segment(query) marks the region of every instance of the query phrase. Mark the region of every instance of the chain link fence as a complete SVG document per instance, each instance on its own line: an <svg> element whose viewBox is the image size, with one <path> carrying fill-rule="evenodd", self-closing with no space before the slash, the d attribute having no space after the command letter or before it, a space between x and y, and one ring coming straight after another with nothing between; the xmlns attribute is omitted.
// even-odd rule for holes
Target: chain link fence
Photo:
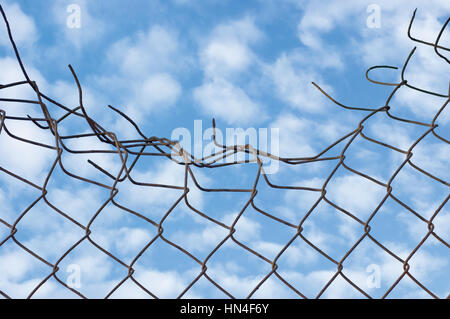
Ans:
<svg viewBox="0 0 450 319"><path fill-rule="evenodd" d="M32 104L41 111L42 117L23 117L11 116L0 108L0 133L19 141L52 151L55 159L49 165L44 184L38 185L6 167L0 167L1 172L15 179L25 187L37 190L40 194L13 222L0 219L0 223L9 228L9 236L0 239L0 247L6 243L15 244L48 268L48 276L32 288L27 297L32 298L52 276L59 284L80 297L86 298L82 292L66 283L60 276L60 265L80 244L89 242L128 273L105 297L111 297L126 281L131 281L151 297L158 298L151 286L147 287L136 278L135 265L147 250L159 239L198 264L198 275L183 290L177 298L182 298L203 277L229 298L236 297L208 273L208 262L226 243L233 242L268 265L271 269L248 294L248 298L252 297L269 278L277 277L284 285L301 298L306 298L302 286L297 286L284 277L277 262L295 240L301 240L335 266L335 273L314 297L321 298L335 280L340 277L361 293L361 297L373 298L365 288L357 284L346 275L345 262L362 241L370 241L395 259L403 268L402 273L384 293L383 298L389 297L394 288L405 278L409 278L429 296L439 298L436 294L410 272L410 261L428 239L433 238L448 249L450 244L440 234L435 232L435 220L449 200L448 194L430 218L425 218L421 212L416 211L394 194L393 182L401 170L407 166L449 189L449 182L424 169L414 162L414 148L429 135L448 145L450 141L437 130L439 118L449 103L449 93L437 93L415 86L407 81L405 73L415 48L410 53L401 70L401 81L397 83L387 83L372 79L371 72L376 69L398 69L392 66L382 65L372 67L366 71L367 80L378 85L393 87L382 107L351 107L338 102L315 83L312 84L336 105L360 116L359 125L313 157L281 157L255 148L251 145L223 145L214 140L219 151L209 156L197 158L183 149L178 142L165 138L145 135L139 126L127 114L112 106L108 107L131 124L139 135L141 139L129 140L119 140L115 133L104 128L94 119L88 115L83 103L82 87L73 68L69 66L78 88L79 104L73 108L62 104L41 92L37 84L27 73L16 46L5 12L0 7L12 46L24 77L24 81L0 84L0 90L22 86L30 86L36 96L33 100L1 98L0 102ZM39 203L45 205L86 234L60 256L56 262L49 261L17 239L18 226L23 218ZM92 238L91 224L100 216L107 205L114 205L124 213L133 215L141 220L143 224L157 233L128 264ZM316 211L317 205L326 203L335 209L337 214L344 214L359 224L363 233L340 259L335 259L304 234L304 224ZM372 221L388 199L394 200L422 223L428 231L406 258L398 256L373 235ZM165 237L165 222L177 206L185 203L192 213L226 230L228 235L213 248L206 257L201 259L188 249ZM68 178L108 191L110 195L86 225L65 212L64 207L57 207L49 200L47 187L58 167ZM385 191L383 198L365 220L334 203L327 195L327 187L339 168L346 170L382 187ZM294 231L293 236L272 260L235 237L236 225L250 206L272 223L277 223ZM361 139L403 155L403 160L386 182L351 167L346 158L347 151L354 142ZM174 189L182 192L160 220L154 220L116 201L120 183L125 181L150 189ZM302 212L298 223L293 223L259 207L255 202L262 183L272 188L314 193L320 195L309 210ZM289 165L305 165L321 161L330 162L335 166L321 187L277 185L270 180L270 175L265 174L263 162L265 158ZM190 201L191 191L187 184L192 181L201 192L242 193L248 194L248 199L233 221L227 224L196 208ZM430 123L417 121L397 116L389 104L400 88L415 91L442 98L444 102ZM193 168L205 170L232 165L246 166L250 163L257 164L258 168L252 187L247 189L207 188L198 181ZM370 137L364 127L378 113L397 122L404 122L426 131L407 148L403 149L381 140ZM175 162L184 168L183 186L136 180L132 171L139 163L156 157ZM63 153L80 154L111 154L120 164L120 171L113 172L89 159L89 163L109 179L111 183L104 183L75 174L65 167L62 158ZM51 133L54 139L54 144L45 144L35 140L21 137L21 131L14 131L12 123L17 121L32 123L41 130ZM445 55L450 49L439 44L442 35L449 22L448 18L433 43L412 37L411 29L415 15L415 11L407 31L410 39L435 51L436 55L450 63ZM88 134L63 135L58 128L63 121L70 121L76 118L86 121L92 132ZM95 137L109 149L96 149L74 150L67 145L69 140ZM220 162L239 153L243 153L250 158L242 161ZM49 110L49 104L63 111L63 116L55 118ZM328 151L340 147L340 153L336 156L328 156ZM0 287L0 295L10 299L9 292Z"/></svg>

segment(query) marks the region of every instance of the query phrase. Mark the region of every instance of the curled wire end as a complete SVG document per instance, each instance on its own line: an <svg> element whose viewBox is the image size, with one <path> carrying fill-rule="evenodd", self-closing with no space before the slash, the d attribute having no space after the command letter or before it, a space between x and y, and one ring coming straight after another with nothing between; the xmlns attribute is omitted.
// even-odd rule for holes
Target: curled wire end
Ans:
<svg viewBox="0 0 450 319"><path fill-rule="evenodd" d="M417 10L417 7L414 11L409 24L407 34L409 38L413 41L430 46L434 47L435 45L435 43L433 43L422 40L416 38L411 35L411 31L412 25L414 21ZM450 48L445 47L443 46L437 45L437 48L448 51L450 51Z"/></svg>
<svg viewBox="0 0 450 319"><path fill-rule="evenodd" d="M445 60L446 62L450 64L450 60L439 52L438 50L439 46L438 44L443 33L443 32L447 26L450 21L450 18L448 18L446 22L445 22L438 35L434 44L434 50L438 56Z"/></svg>
<svg viewBox="0 0 450 319"><path fill-rule="evenodd" d="M440 97L446 98L449 96L444 94L443 94L424 89L417 87L407 83L405 79L405 73L407 66L409 63L411 58L415 52L417 48L418 47L414 47L409 54L403 66L402 67L401 75L402 83L403 83L408 87L417 91L428 94Z"/></svg>
<svg viewBox="0 0 450 319"><path fill-rule="evenodd" d="M83 104L83 94L81 85L77 75L73 68L71 64L68 65L68 66L76 83L78 89L79 101L79 105L86 120L88 124L91 128L94 133L101 142L109 143L110 144L114 144L114 141L110 140L108 135L106 131L96 122L91 118L88 115Z"/></svg>
<svg viewBox="0 0 450 319"><path fill-rule="evenodd" d="M390 86L397 86L401 83L395 83L383 82L374 80L369 77L369 72L374 69L382 68L393 69L398 70L398 67L386 65L378 65L368 68L365 74L367 80L373 83L381 85Z"/></svg>
<svg viewBox="0 0 450 319"><path fill-rule="evenodd" d="M44 126L40 124L34 119L29 115L27 113L27 118L28 118L37 126L41 129L46 129L44 130L51 128L48 126Z"/></svg>
<svg viewBox="0 0 450 319"><path fill-rule="evenodd" d="M367 111L374 111L377 109L369 108L365 108L353 107L347 106L337 101L328 94L318 85L314 82L311 82L317 89L329 99L336 104L346 109L356 110Z"/></svg>
<svg viewBox="0 0 450 319"><path fill-rule="evenodd" d="M215 139L216 133L216 125L215 118L213 118L212 121L213 134L213 138Z"/></svg>
<svg viewBox="0 0 450 319"><path fill-rule="evenodd" d="M215 118L212 119L213 136L213 141L215 145L224 149L225 149L225 146L220 144L220 143L217 142L216 137L216 125Z"/></svg>
<svg viewBox="0 0 450 319"><path fill-rule="evenodd" d="M418 41L412 37L411 32L412 25L416 15L417 9L418 8L415 8L412 15L408 28L407 34L410 39L414 41Z"/></svg>

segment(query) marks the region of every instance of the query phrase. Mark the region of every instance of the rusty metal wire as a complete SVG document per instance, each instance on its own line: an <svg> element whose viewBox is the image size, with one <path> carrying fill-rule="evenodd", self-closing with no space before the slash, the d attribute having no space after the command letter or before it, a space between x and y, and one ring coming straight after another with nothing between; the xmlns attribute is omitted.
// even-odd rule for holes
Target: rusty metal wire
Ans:
<svg viewBox="0 0 450 319"><path fill-rule="evenodd" d="M235 297L208 274L208 261L226 242L231 241L271 266L271 271L247 294L250 299L270 276L275 276L301 298L306 298L301 287L296 287L280 274L277 262L295 240L300 239L336 266L336 272L315 297L320 298L339 276L360 292L363 297L372 298L365 290L353 282L345 273L344 262L364 240L370 240L403 265L403 272L382 297L386 298L406 276L433 298L439 297L410 273L410 260L431 236L448 248L449 244L434 231L434 220L448 202L450 195L445 198L428 220L394 195L392 183L402 168L408 166L448 188L450 183L414 164L413 150L425 137L431 134L448 145L450 141L436 131L438 118L450 102L450 93L438 93L412 85L405 79L405 72L415 49L411 51L401 70L401 83L390 83L373 80L369 75L373 69L398 69L392 66L382 65L369 68L366 73L367 79L375 84L394 87L382 107L351 107L336 101L314 82L312 84L338 106L354 111L365 112L358 126L314 156L289 158L263 152L250 145L225 146L218 143L214 131L214 142L222 150L206 157L197 158L183 150L177 142L169 139L146 135L132 119L115 107L108 106L133 126L141 138L134 140L119 140L114 132L108 131L88 115L83 103L82 87L73 68L69 67L77 86L79 95L79 105L73 108L63 105L40 91L38 84L29 77L12 36L11 29L4 11L0 5L1 13L7 28L9 38L25 80L0 85L0 89L22 86L30 86L37 97L31 100L0 98L2 102L33 104L40 108L42 117L24 117L10 116L0 108L0 134L6 134L11 138L54 151L55 158L42 185L37 185L5 167L0 167L0 171L39 191L40 195L20 215L12 224L0 219L0 223L10 229L10 234L0 242L0 247L10 240L52 270L29 294L30 299L51 277L80 297L86 298L81 292L67 285L58 275L60 263L82 242L89 242L129 272L105 297L109 297L128 280L132 281L152 298L159 297L136 279L134 266L150 246L160 239L197 263L201 269L195 279L190 282L177 298L182 297L203 277L230 298ZM61 256L56 263L52 263L27 247L16 238L18 225L24 217L38 202L42 202L86 233ZM126 263L91 238L91 225L109 203L139 218L149 227L157 230L157 235L149 241L130 263ZM303 226L320 202L326 203L359 223L364 232L340 260L334 259L304 235ZM402 258L379 242L371 233L371 222L389 197L427 225L428 231L406 258ZM173 210L183 201L192 212L227 230L228 234L202 261L186 249L166 238L164 234L164 223ZM69 177L108 191L110 195L85 226L54 205L48 198L47 186L57 166ZM385 188L385 195L367 219L363 220L336 204L327 197L327 186L340 166L345 169ZM272 260L235 238L236 225L249 206L272 221L297 231ZM295 225L259 208L254 202L260 183L266 183L269 187L319 193L320 197ZM345 161L347 148L357 139L363 139L403 155L404 159L386 183L350 167ZM119 191L118 184L127 180L133 184L153 188L180 189L182 193L160 220L152 220L141 213L118 203L115 198ZM337 164L320 188L274 185L265 173L262 161L264 157L290 165L298 165L321 161L329 161ZM250 196L230 226L193 207L189 201L188 178L203 192L246 192ZM244 165L250 162L258 164L259 169L252 187L248 189L208 189L199 184L191 167L215 168L227 165ZM398 90L403 87L443 98L446 100L429 124L396 116L390 106L390 102ZM365 135L364 124L379 112L396 121L428 128L425 132L405 150ZM137 181L132 176L133 169L139 161L156 156L166 158L184 166L184 186L178 186ZM112 173L89 159L90 164L112 180L108 185L73 173L65 167L61 158L64 152L75 154L115 154L122 164L118 174ZM41 129L50 132L54 138L54 144L49 145L30 139L20 137L20 132L12 132L8 124L13 121L31 122ZM68 135L64 136L59 133L59 124L76 116L86 121L92 132L88 134ZM114 150L74 150L66 145L68 140L86 137L94 137ZM439 45L440 38L450 19L446 21L434 43L414 38L410 33L415 16L414 11L407 34L413 41L433 47L437 55L448 63L448 59L440 52L450 49ZM237 153L246 153L253 156L252 160L218 163L223 159L233 156ZM47 107L48 102L64 111L64 116L54 118ZM327 152L339 144L343 146L339 156L327 157ZM7 292L0 287L0 296L10 298ZM184 159L181 163L175 160L173 153Z"/></svg>

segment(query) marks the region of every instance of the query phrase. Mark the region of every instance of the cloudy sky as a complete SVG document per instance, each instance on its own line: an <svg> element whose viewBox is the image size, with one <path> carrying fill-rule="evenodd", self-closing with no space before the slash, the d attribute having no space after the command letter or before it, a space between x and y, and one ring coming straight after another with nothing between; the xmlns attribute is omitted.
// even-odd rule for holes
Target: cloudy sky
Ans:
<svg viewBox="0 0 450 319"><path fill-rule="evenodd" d="M401 68L412 49L418 45L405 73L408 84L441 94L437 97L401 87L390 103L392 114L429 124L448 97L449 81L448 63L436 55L432 47L413 42L406 36L413 9L418 8L412 32L418 38L433 42L450 13L449 1L387 1L231 0L111 1L62 0L47 2L1 0L27 71L43 93L73 108L78 106L78 91L67 64L73 65L83 87L84 104L90 116L121 139L138 138L134 128L106 106L113 105L135 120L147 136L171 137L177 127L194 131L194 120L201 120L205 131L215 117L218 128L279 128L280 156L301 157L313 156L338 139L353 131L367 112L346 110L331 102L311 84L312 80L341 102L353 107L378 108L384 106L393 87L376 85L365 80L365 70L374 65L389 65ZM406 259L428 232L427 222L448 196L450 147L430 133L414 148L412 162L445 182L441 184L407 164L392 182L393 194L423 217L423 221L390 197L371 221L371 236L402 259ZM135 280L158 297L177 297L202 272L200 264L158 238L133 266ZM15 239L53 264L86 233L56 211L42 199L18 222ZM127 265L158 234L158 228L109 203L91 223L91 239ZM79 269L80 286L75 288L87 297L104 297L128 275L128 269L85 240L60 262L58 277L67 283ZM208 275L234 297L246 297L272 269L270 264L229 240L208 261ZM372 297L382 297L403 273L403 264L366 237L343 262L343 274ZM447 297L450 292L449 262L450 214L447 203L433 220L434 231L448 246L431 235L409 261L411 275L438 297ZM337 272L337 266L298 236L277 260L279 276L307 297L315 297ZM322 200L303 225L303 237L338 262L363 234L365 227ZM195 213L183 200L164 221L164 236L202 261L228 234L227 230ZM68 177L57 167L48 184L46 200L85 227L109 196L109 190ZM0 246L0 291L11 297L24 298L52 272L52 268L28 253L11 239ZM386 194L386 188L340 167L327 186L327 198L365 222ZM237 222L235 239L272 261L296 233L296 229L268 218L249 205ZM0 166L42 186L55 159L55 152L18 141L0 132ZM254 205L296 226L319 198L320 192L270 188L262 179ZM386 184L406 155L358 137L346 153L346 164ZM183 191L139 186L126 181L120 184L116 202L158 222ZM229 227L251 195L247 193L202 192L189 180L189 204ZM396 121L381 112L365 123L364 134L406 151L429 128ZM41 195L40 191L0 171L0 219L10 225ZM338 162L326 161L303 165L280 164L278 172L269 176L274 184L320 188ZM254 163L211 170L192 168L199 183L206 188L252 188L258 168ZM183 186L185 168L163 158L148 158L139 163L133 171L134 180ZM110 185L110 179L87 163L87 158L118 174L121 161L111 154L89 155L63 153L61 161L69 172ZM24 80L10 44L4 23L0 23L0 84ZM30 123L6 120L5 125L14 134L50 145L56 143L51 133ZM299 296L276 276L270 276L252 297L287 298ZM339 274L321 296L359 298L364 296ZM407 275L393 289L388 297L432 297ZM183 297L223 298L227 296L202 276ZM35 292L34 297L79 297L51 277ZM9 116L42 115L36 105L1 102L0 107ZM90 133L88 124L71 116L57 128L62 135ZM129 278L110 297L151 297ZM20 86L0 90L1 98L36 99L30 87ZM80 150L108 148L94 138L66 141L70 148ZM400 70L378 69L371 75L379 81L399 82ZM448 140L450 116L447 108L438 116L436 132ZM78 7L81 18L79 28L69 24ZM11 230L0 222L0 244ZM439 44L450 47L448 26ZM345 144L339 143L327 156L338 156ZM64 114L58 107L48 105L55 119ZM375 275L380 285L370 284Z"/></svg>

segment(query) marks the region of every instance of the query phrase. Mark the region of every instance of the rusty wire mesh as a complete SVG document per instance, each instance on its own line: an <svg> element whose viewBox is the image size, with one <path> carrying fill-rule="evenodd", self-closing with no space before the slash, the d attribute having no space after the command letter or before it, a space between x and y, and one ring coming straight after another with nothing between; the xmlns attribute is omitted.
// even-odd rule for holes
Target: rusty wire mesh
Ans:
<svg viewBox="0 0 450 319"><path fill-rule="evenodd" d="M135 277L134 266L144 253L156 240L160 239L197 263L201 270L178 297L182 297L203 277L230 298L235 297L208 274L208 261L227 241L231 241L271 266L271 270L247 295L251 298L269 277L275 276L300 297L305 298L301 287L295 287L279 273L277 261L291 244L299 238L337 267L335 273L315 297L320 298L338 276L342 278L367 298L372 298L364 289L353 282L345 273L344 262L364 239L371 241L403 265L403 272L382 297L388 297L391 291L407 276L433 298L439 297L411 274L409 261L429 238L433 237L446 247L450 246L434 229L433 221L450 199L448 194L428 220L394 195L391 184L401 169L407 165L448 188L449 183L414 164L413 150L426 136L431 134L441 141L448 144L448 140L436 131L438 119L449 102L450 95L438 93L413 86L405 78L405 71L415 48L410 53L401 70L401 83L390 83L375 81L368 76L373 69L396 69L395 67L383 65L369 68L366 73L367 80L376 84L394 87L382 107L376 108L349 107L335 100L313 82L314 86L338 106L356 112L365 112L358 127L330 145L313 157L285 158L261 151L249 145L226 146L215 143L223 150L210 156L197 158L183 150L177 142L164 138L146 136L132 119L116 108L108 106L134 126L141 139L131 140L118 140L115 134L105 129L88 115L83 105L82 88L73 69L69 66L79 91L79 105L73 108L63 105L40 91L38 85L27 74L14 41L6 15L0 6L11 43L25 80L18 82L1 84L0 89L18 86L31 86L37 99L31 100L0 98L4 102L34 104L42 113L42 117L14 117L0 109L0 134L6 134L11 138L54 151L55 158L42 185L37 185L5 167L0 167L3 174L7 174L41 193L20 215L12 224L0 219L1 223L10 229L10 234L0 242L0 247L10 240L48 267L50 272L29 294L29 299L52 277L65 287L84 299L82 292L66 284L58 275L60 263L81 243L88 241L99 250L127 270L128 274L107 294L106 299L127 281L131 280L151 297L158 298L156 294L139 282ZM23 218L39 202L43 202L68 221L84 231L85 235L74 244L54 263L43 258L39 253L28 248L16 238L18 225ZM105 206L110 204L114 205L124 212L138 217L149 227L157 230L157 235L127 264L91 238L91 225L102 212ZM364 232L340 260L334 259L303 235L303 225L321 201L337 209L338 214L345 214L358 223ZM406 258L401 258L378 241L371 233L371 221L389 197L418 218L429 231ZM227 230L228 234L202 261L181 246L164 237L164 222L174 209L183 201L192 212ZM57 166L71 178L109 191L109 197L95 213L87 225L82 224L49 201L46 187ZM327 186L339 166L385 188L385 195L367 219L362 220L327 198ZM249 206L275 223L279 223L296 231L294 235L272 261L235 238L235 225ZM345 161L346 150L357 139L363 139L404 155L404 159L386 183L350 167ZM182 190L182 194L167 211L161 220L153 220L140 213L118 203L115 198L119 191L117 185L126 180L139 186ZM304 212L296 225L259 208L254 201L262 182L273 188L319 193L320 197L309 210ZM261 161L265 157L290 165L301 165L321 161L329 161L337 164L320 188L297 186L274 185L265 172ZM202 192L246 192L250 196L233 222L228 225L195 208L189 201L188 179ZM250 162L258 164L259 170L251 189L210 189L200 186L191 167L214 168L226 165L244 165ZM446 99L430 124L399 117L391 113L390 101L401 87ZM408 149L402 149L368 136L364 133L364 123L377 113L381 113L393 120L428 128ZM174 153L184 160L179 165L184 165L184 186L156 184L149 181L144 182L133 179L132 172L137 163L151 157L160 157L174 161ZM101 153L114 154L121 164L120 172L116 175L90 160L91 165L110 178L111 184L106 184L77 175L66 169L61 158L63 152L87 154ZM54 144L50 145L20 137L21 132L12 132L7 124L12 121L30 121L43 130L49 131L54 136ZM61 136L57 126L63 121L69 121L73 116L86 120L93 133ZM112 146L115 150L73 150L66 145L68 140L93 136L106 145ZM408 36L415 42L432 47L439 57L450 63L442 53L450 48L439 45L440 39L450 19L446 20L434 43L414 38L410 33L415 15L414 11L408 30ZM245 153L253 157L249 160L223 164L219 161L238 153ZM62 117L54 118L45 104L50 103L66 112ZM343 145L339 156L327 157L327 152L338 145ZM7 292L0 287L0 296L10 298Z"/></svg>

